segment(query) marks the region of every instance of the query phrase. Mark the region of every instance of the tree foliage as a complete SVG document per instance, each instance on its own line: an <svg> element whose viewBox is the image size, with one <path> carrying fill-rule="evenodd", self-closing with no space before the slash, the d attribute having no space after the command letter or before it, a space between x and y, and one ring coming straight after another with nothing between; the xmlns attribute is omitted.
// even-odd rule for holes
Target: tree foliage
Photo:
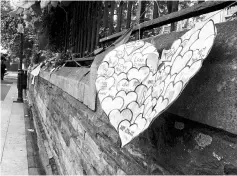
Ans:
<svg viewBox="0 0 237 176"><path fill-rule="evenodd" d="M6 49L13 55L14 55L19 58L20 45L21 41L19 32L18 31L18 25L21 24L24 26L24 54L31 54L31 50L36 39L36 34L32 25L29 25L26 21L30 19L24 19L26 15L26 11L24 14L24 10L22 8L18 8L14 10L10 3L10 1L4 0L2 0L1 3L1 46ZM20 14L16 15L12 13L18 13Z"/></svg>
<svg viewBox="0 0 237 176"><path fill-rule="evenodd" d="M17 37L17 26L20 22L20 19L18 18L11 17L9 14L9 12L13 10L10 5L10 2L8 1L1 1L1 46L6 49L9 49L12 44L13 46L14 41Z"/></svg>
<svg viewBox="0 0 237 176"><path fill-rule="evenodd" d="M60 4L67 6L72 2L65 1L61 2L44 0L40 1L34 0L22 0L18 1L12 0L1 0L1 46L6 49L12 54L19 57L20 45L21 40L20 39L20 35L17 29L19 24L22 24L24 29L24 55L31 55L32 49L37 51L37 46L33 48L33 44L38 44L38 36L42 40L46 39L42 37L43 28L42 21L43 23L42 16L42 9L46 10L50 10L51 8L56 7ZM44 41L41 43L45 43Z"/></svg>

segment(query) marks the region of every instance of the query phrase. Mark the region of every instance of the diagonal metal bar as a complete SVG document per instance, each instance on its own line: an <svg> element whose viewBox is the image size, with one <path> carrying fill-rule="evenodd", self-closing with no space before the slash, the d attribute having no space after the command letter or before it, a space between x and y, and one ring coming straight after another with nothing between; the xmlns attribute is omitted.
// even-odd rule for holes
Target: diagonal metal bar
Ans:
<svg viewBox="0 0 237 176"><path fill-rule="evenodd" d="M139 28L144 30L145 29L150 29L168 24L179 21L189 18L204 14L215 11L220 10L228 6L234 2L236 1L210 1L208 2L204 2L200 4L197 4L193 6L176 12L157 18L153 20L147 21L143 23L141 23L138 27L138 25L134 27L133 32L133 33L139 29ZM104 42L115 39L122 35L127 31L125 30L124 30L120 32L101 39L100 38L100 42Z"/></svg>

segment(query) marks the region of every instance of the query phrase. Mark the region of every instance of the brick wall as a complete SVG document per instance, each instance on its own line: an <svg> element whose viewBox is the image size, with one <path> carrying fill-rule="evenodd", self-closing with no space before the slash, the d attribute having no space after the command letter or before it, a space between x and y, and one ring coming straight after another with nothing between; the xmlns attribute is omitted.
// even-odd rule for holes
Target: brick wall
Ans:
<svg viewBox="0 0 237 176"><path fill-rule="evenodd" d="M96 69L104 55L102 53L101 57L96 58L91 68L64 68L52 74L43 70L35 81L34 85L29 85L29 91L28 95L31 102L36 127L39 138L38 144L46 151L42 155L47 173L52 174L130 174L138 175L145 174L237 174L237 147L236 128L227 126L236 122L236 116L228 120L228 113L225 117L225 109L221 110L226 123L222 125L216 122L221 122L219 117L210 115L210 110L206 109L206 116L197 118L197 114L194 110L192 115L180 117L180 112L176 112L177 115L165 113L154 121L152 125L146 131L123 148L120 148L120 141L118 135L109 123L108 119L101 108L95 92L94 82ZM219 43L223 38L217 38L215 46L202 70L215 70L223 60L219 59L213 59L216 51L220 50ZM229 77L237 71L229 70L228 63L232 63L234 58L236 62L236 56L229 55L230 60L226 59L223 68ZM205 105L208 106L208 101L214 99L217 94L208 94L211 89L207 88L205 92L209 97ZM148 39L153 41L159 49L159 42L164 36ZM183 33L173 33L169 35L172 39L165 41L172 41ZM231 89L228 104L232 103L232 98L237 95L234 93L234 89ZM216 27L219 33L224 29L224 25L220 25ZM198 75L191 84L200 84ZM226 23L225 26L230 25L228 29L236 25L236 22ZM226 44L233 49L236 45L227 42ZM217 87L219 79L210 86ZM223 33L227 39L232 37L228 34ZM217 99L218 105L222 107L221 100ZM216 91L221 96L227 93ZM224 89L233 88L231 84ZM181 95L187 97L188 93ZM181 107L186 107L184 102ZM232 43L237 41L232 39Z"/></svg>

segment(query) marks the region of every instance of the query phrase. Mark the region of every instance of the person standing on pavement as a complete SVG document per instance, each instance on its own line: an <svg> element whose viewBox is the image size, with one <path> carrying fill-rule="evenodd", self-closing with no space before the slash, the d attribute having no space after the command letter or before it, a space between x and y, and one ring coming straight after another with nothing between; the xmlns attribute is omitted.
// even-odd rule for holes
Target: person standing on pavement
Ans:
<svg viewBox="0 0 237 176"><path fill-rule="evenodd" d="M1 56L1 80L3 80L6 70L5 57L3 56Z"/></svg>

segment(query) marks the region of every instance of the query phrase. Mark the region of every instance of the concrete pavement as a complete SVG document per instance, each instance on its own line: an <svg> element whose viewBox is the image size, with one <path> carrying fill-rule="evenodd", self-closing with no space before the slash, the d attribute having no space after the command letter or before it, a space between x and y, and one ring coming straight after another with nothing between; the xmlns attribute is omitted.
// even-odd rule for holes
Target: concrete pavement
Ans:
<svg viewBox="0 0 237 176"><path fill-rule="evenodd" d="M26 138L25 129L24 114L23 103L13 103L17 98L17 87L16 83L13 83L10 88L5 98L1 103L1 152L0 150L1 158L0 162L1 168L1 175L28 175L28 163L27 159Z"/></svg>
<svg viewBox="0 0 237 176"><path fill-rule="evenodd" d="M18 93L17 84L17 72L8 72L8 73L1 82L1 119L1 138L0 161L0 169L1 175L40 175L45 174L41 167L40 161L38 155L37 145L32 118L28 113L29 107L27 106L27 102L24 98L24 103L13 102L17 100Z"/></svg>
<svg viewBox="0 0 237 176"><path fill-rule="evenodd" d="M4 77L4 79L8 79L7 80L11 79L16 80L17 78L17 76L18 72L11 71L7 71L7 73Z"/></svg>
<svg viewBox="0 0 237 176"><path fill-rule="evenodd" d="M17 81L17 72L7 72L7 75L5 75L4 80L1 80L1 100L2 102L5 98L8 92L9 91L12 84L12 83Z"/></svg>
<svg viewBox="0 0 237 176"><path fill-rule="evenodd" d="M1 100L2 102L5 98L7 94L10 89L11 85L7 84L4 84L2 83L3 81L1 83Z"/></svg>

